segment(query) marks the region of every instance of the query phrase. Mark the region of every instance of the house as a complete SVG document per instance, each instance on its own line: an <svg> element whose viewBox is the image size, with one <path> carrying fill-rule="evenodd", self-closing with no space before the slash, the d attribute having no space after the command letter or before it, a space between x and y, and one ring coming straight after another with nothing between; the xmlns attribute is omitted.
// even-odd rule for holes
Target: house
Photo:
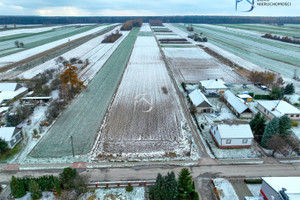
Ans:
<svg viewBox="0 0 300 200"><path fill-rule="evenodd" d="M200 87L202 91L205 95L215 95L224 93L228 88L225 86L225 82L223 80L219 79L212 79L210 80L206 80L200 81Z"/></svg>
<svg viewBox="0 0 300 200"><path fill-rule="evenodd" d="M209 113L213 112L212 104L211 104L202 92L198 89L195 90L189 94L189 98L190 98L194 106L195 106L198 113Z"/></svg>
<svg viewBox="0 0 300 200"><path fill-rule="evenodd" d="M250 127L249 124L219 124L217 125L213 125L210 130L210 132L216 143L218 144L219 148L247 148L251 147L253 140L254 137Z"/></svg>
<svg viewBox="0 0 300 200"><path fill-rule="evenodd" d="M0 138L1 138L8 144L8 148L10 148L12 149L23 137L21 129L19 129L15 127L1 127L0 130Z"/></svg>
<svg viewBox="0 0 300 200"><path fill-rule="evenodd" d="M258 110L262 112L264 114L270 119L272 119L275 117L281 117L285 115L289 117L290 119L295 120L300 120L300 110L292 105L283 100L259 100L257 106Z"/></svg>
<svg viewBox="0 0 300 200"><path fill-rule="evenodd" d="M0 83L0 103L8 101L23 95L28 91L28 88L24 87L17 83Z"/></svg>
<svg viewBox="0 0 300 200"><path fill-rule="evenodd" d="M300 183L300 177L263 177L262 180L262 187L261 185L260 195L264 197L267 200L299 200L300 198L300 191L299 187Z"/></svg>
<svg viewBox="0 0 300 200"><path fill-rule="evenodd" d="M234 95L231 91L226 91L224 94L224 99L225 103L232 111L237 117L242 118L249 118L249 119L253 117L253 113L242 99L240 99Z"/></svg>
<svg viewBox="0 0 300 200"><path fill-rule="evenodd" d="M0 107L0 117L2 117L6 115L10 108L11 107Z"/></svg>

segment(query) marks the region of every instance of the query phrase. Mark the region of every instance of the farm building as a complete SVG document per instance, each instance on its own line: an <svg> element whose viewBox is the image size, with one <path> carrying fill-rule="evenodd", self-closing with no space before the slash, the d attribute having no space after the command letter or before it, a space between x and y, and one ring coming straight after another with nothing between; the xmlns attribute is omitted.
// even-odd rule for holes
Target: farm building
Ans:
<svg viewBox="0 0 300 200"><path fill-rule="evenodd" d="M212 104L211 104L202 92L198 89L195 90L189 94L189 96L194 106L195 106L198 113L209 113L213 112Z"/></svg>
<svg viewBox="0 0 300 200"><path fill-rule="evenodd" d="M8 148L12 148L11 149L23 138L21 129L14 127L1 127L0 130L0 138L1 138L8 144Z"/></svg>
<svg viewBox="0 0 300 200"><path fill-rule="evenodd" d="M210 130L210 132L214 139L217 144L218 144L219 148L247 148L251 147L253 138L253 134L249 125L247 124L232 125L226 124L221 124L217 125L213 125Z"/></svg>
<svg viewBox="0 0 300 200"><path fill-rule="evenodd" d="M221 94L225 92L228 88L225 86L225 82L223 80L219 79L213 79L209 80L206 80L200 81L200 87L203 93L207 95L212 95Z"/></svg>
<svg viewBox="0 0 300 200"><path fill-rule="evenodd" d="M2 117L6 115L10 108L11 107L0 107L0 117Z"/></svg>
<svg viewBox="0 0 300 200"><path fill-rule="evenodd" d="M43 104L47 103L53 99L52 97L25 97L21 99L23 103L24 101L27 104L31 104L36 105Z"/></svg>
<svg viewBox="0 0 300 200"><path fill-rule="evenodd" d="M25 94L28 90L28 88L24 87L23 88L20 84L14 83L0 83L0 103L11 100L11 99L16 98L20 96Z"/></svg>
<svg viewBox="0 0 300 200"><path fill-rule="evenodd" d="M283 100L261 100L256 102L258 102L257 108L263 113L270 119L272 119L275 117L280 117L284 115L285 115L292 119L293 120L300 120L300 110Z"/></svg>
<svg viewBox="0 0 300 200"><path fill-rule="evenodd" d="M232 92L228 91L227 90L224 94L224 99L225 103L233 112L237 117L242 118L251 118L253 117L253 113L250 109L245 103L242 99L240 99L233 94Z"/></svg>
<svg viewBox="0 0 300 200"><path fill-rule="evenodd" d="M300 182L300 177L263 177L262 180L263 180L262 185L260 192L261 196L262 196L267 200L299 200L300 198L300 192L299 188Z"/></svg>

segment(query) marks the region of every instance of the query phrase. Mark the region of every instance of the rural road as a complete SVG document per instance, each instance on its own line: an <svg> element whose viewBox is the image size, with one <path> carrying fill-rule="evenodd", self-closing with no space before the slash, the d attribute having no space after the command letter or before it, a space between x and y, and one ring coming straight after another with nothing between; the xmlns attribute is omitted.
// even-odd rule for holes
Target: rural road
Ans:
<svg viewBox="0 0 300 200"><path fill-rule="evenodd" d="M190 169L191 173L194 178L199 177L203 177L210 178L217 177L236 178L241 179L245 177L256 177L279 176L300 176L300 163L280 164L237 165L213 165L197 166L187 167ZM143 180L151 180L155 179L158 173L165 175L169 172L174 171L177 175L183 167L180 167L168 165L157 165L153 166L141 165L142 166L123 167L119 167L111 168L113 167L103 168L87 168L77 169L80 174L88 176L89 182L112 181ZM8 182L11 180L11 176L22 177L26 176L33 177L38 177L44 175L51 175L49 174L57 175L63 170L59 169L50 169L36 170L26 170L6 171L4 170L0 172L0 182Z"/></svg>

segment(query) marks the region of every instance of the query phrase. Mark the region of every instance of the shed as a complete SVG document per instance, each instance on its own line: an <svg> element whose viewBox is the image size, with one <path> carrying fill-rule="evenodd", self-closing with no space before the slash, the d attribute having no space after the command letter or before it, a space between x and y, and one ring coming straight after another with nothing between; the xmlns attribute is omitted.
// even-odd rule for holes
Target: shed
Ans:
<svg viewBox="0 0 300 200"><path fill-rule="evenodd" d="M292 105L283 100L259 100L261 101L256 101L258 102L257 106L258 110L262 112L264 114L270 119L272 119L275 117L281 117L285 115L289 117L290 119L295 120L300 120L300 110Z"/></svg>
<svg viewBox="0 0 300 200"><path fill-rule="evenodd" d="M253 140L254 137L251 129L249 125L249 124L220 124L216 125L213 125L210 130L210 132L216 143L218 144L219 148L247 148L251 147Z"/></svg>
<svg viewBox="0 0 300 200"><path fill-rule="evenodd" d="M198 89L195 90L189 94L189 96L194 106L195 106L198 113L209 113L213 112L212 104L211 104L202 92Z"/></svg>
<svg viewBox="0 0 300 200"><path fill-rule="evenodd" d="M299 188L300 182L300 177L263 177L262 180L263 180L262 185L260 192L261 196L268 200L299 200L300 198L300 192Z"/></svg>
<svg viewBox="0 0 300 200"><path fill-rule="evenodd" d="M221 94L225 92L228 88L225 86L225 82L223 80L219 79L213 79L209 80L206 80L200 81L200 87L202 91L205 95L212 95Z"/></svg>
<svg viewBox="0 0 300 200"><path fill-rule="evenodd" d="M226 104L233 112L236 116L240 118L244 118L249 119L253 117L253 113L243 100L237 97L230 91L226 91L224 94L224 99Z"/></svg>
<svg viewBox="0 0 300 200"><path fill-rule="evenodd" d="M0 138L2 138L8 145L8 147L12 149L19 141L23 138L21 129L19 129L15 127L1 127L0 130Z"/></svg>
<svg viewBox="0 0 300 200"><path fill-rule="evenodd" d="M246 102L252 102L253 100L253 98L248 94L238 94L237 96L241 99L245 101Z"/></svg>
<svg viewBox="0 0 300 200"><path fill-rule="evenodd" d="M12 92L17 90L18 84L16 83L0 83L0 89L1 93L3 91L10 91Z"/></svg>

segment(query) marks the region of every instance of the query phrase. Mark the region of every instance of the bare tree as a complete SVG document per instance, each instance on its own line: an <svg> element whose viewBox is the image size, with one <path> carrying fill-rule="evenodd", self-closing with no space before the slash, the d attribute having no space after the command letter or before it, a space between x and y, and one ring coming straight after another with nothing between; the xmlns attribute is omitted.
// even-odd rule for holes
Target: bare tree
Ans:
<svg viewBox="0 0 300 200"><path fill-rule="evenodd" d="M282 154L282 155L287 156L289 153L288 149L288 145L284 139L278 134L277 134L273 136L266 142L266 146L271 149L273 150L272 155L273 157L276 152Z"/></svg>

